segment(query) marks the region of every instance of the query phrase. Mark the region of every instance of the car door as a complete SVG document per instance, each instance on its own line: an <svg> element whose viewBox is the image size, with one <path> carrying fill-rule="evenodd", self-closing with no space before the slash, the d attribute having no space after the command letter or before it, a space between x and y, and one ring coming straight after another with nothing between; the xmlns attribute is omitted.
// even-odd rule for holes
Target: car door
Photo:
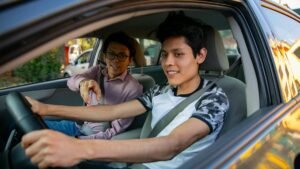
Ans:
<svg viewBox="0 0 300 169"><path fill-rule="evenodd" d="M142 13L144 9L166 10L166 14L171 9L191 11L191 9L195 9L199 17L205 16L201 18L215 26L224 26L222 20L215 19L214 11L218 12L217 18L221 16L229 20L232 31L237 39L241 55L245 72L245 80L247 87L247 102L249 117L241 123L236 125L233 129L221 136L218 141L198 156L185 164L182 168L226 168L239 166L239 161L245 161L252 158L260 158L259 153L255 154L257 156L251 157L252 153L261 149L265 149L264 145L268 145L264 141L274 140L287 132L276 134L277 130L283 131L287 128L294 128L293 125L287 127L283 127L296 119L299 111L299 94L290 95L289 99L285 100L281 94L289 94L285 91L290 91L293 89L282 87L279 83L278 74L286 74L287 72L280 72L273 64L272 52L268 42L272 41L268 37L276 37L269 27L264 27L269 23L262 24L259 18L263 19L265 16L252 13L262 4L255 4L260 1L214 1L214 3L207 1L196 2L178 1L166 2L157 4L153 1L141 1L136 3L125 5L121 3L104 8L104 11L95 11L87 10L87 7L94 7L94 2L87 3L81 9L89 12L69 20L68 24L64 25L67 29L61 29L65 35L70 28L78 28L78 25L84 25L86 22L94 19L103 24L101 19L106 19L114 13L116 15L122 15L122 17L114 17L114 19L133 18ZM7 93L11 91L20 91L35 97L39 97L39 99L48 103L63 104L80 104L81 100L77 95L78 100L70 100L73 93L67 93L66 79L59 79L16 87L3 89L1 95L1 108L4 104L4 98ZM161 71L160 67L153 67L149 66L150 72L154 72L152 76L156 75L155 70ZM270 155L265 159L276 159L273 163L279 161L275 155ZM293 143L297 144L297 130L290 135L295 135ZM147 72L147 68L136 68L138 72ZM294 158L299 149L296 147L291 147L295 149L295 153L290 158ZM277 146L277 144L270 143L268 147ZM50 32L52 36L57 35L55 31ZM286 123L280 122L287 117ZM207 11L200 11L204 8L210 9ZM39 45L44 44L39 41L35 42ZM51 41L51 36L44 39ZM74 23L74 27L70 26L70 23ZM70 98L64 99L60 99L66 96ZM242 30L236 30L239 26ZM91 18L86 19L87 16L91 16ZM236 99L237 104L240 100ZM291 148L290 145L285 148ZM63 43L58 40L54 41ZM21 41L25 43L29 41ZM291 118L287 118L289 114ZM299 124L296 120L295 124ZM77 9L72 12L77 12ZM96 24L90 26L97 26ZM158 78L156 79L164 81ZM3 114L7 113L3 111Z"/></svg>
<svg viewBox="0 0 300 169"><path fill-rule="evenodd" d="M239 168L243 169L262 168L296 168L300 164L299 160L300 148L299 140L300 132L299 128L300 124L300 104L299 100L300 96L298 81L300 73L298 69L300 61L299 53L296 52L299 47L300 32L299 31L299 16L293 15L289 15L290 11L269 1L249 1L249 5L252 9L262 30L257 30L265 33L255 43L265 47L269 50L260 50L260 54L268 53L265 57L272 61L268 63L262 60L260 62L265 62L265 66L260 67L269 73L263 78L268 88L276 87L269 91L271 104L263 106L263 102L260 103L260 109L252 114L245 120L228 133L223 135L209 148L205 150L197 157L192 160L183 167L190 168ZM268 79L273 79L277 80L268 83ZM250 24L251 19L247 18L248 24ZM256 70L262 75L261 70ZM284 23L281 27L277 25ZM256 32L252 28L252 33ZM269 90L265 88L264 91Z"/></svg>

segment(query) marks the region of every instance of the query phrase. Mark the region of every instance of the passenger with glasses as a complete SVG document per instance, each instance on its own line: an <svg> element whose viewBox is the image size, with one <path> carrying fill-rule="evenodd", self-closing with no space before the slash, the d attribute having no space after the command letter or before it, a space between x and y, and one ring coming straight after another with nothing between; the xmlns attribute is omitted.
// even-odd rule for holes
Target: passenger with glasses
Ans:
<svg viewBox="0 0 300 169"><path fill-rule="evenodd" d="M92 67L82 74L72 76L68 81L68 87L74 91L80 91L81 97L88 106L93 106L101 104L116 104L131 100L136 98L142 94L142 87L137 80L136 80L128 73L127 69L136 52L134 44L135 40L127 35L123 32L116 32L107 37L102 48L104 61L107 66L102 70L99 65ZM112 121L100 122L95 122L85 121L80 123L70 120L63 120L59 121L47 120L45 121L49 128L62 132L68 135L77 137L81 139L110 139L115 135L120 133L130 126L134 118L134 117L118 119Z"/></svg>

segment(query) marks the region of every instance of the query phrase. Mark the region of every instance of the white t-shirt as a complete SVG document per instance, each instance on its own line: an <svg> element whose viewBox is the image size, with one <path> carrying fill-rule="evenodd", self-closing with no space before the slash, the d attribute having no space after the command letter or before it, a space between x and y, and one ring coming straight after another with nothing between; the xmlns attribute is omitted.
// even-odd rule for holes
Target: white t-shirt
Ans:
<svg viewBox="0 0 300 169"><path fill-rule="evenodd" d="M179 167L185 162L189 160L193 157L201 150L212 144L215 140L219 133L222 127L225 114L229 107L229 102L226 95L223 90L215 85L213 85L200 97L189 105L181 112L159 133L157 137L167 135L178 126L192 117L196 118L204 122L209 126L210 130L210 134L204 137L205 138L200 139L183 151L170 160L166 161L153 162L149 163L142 164L151 169L174 169ZM202 79L200 84L197 90L190 94L184 95L176 95L176 89L168 85L166 86L159 86L157 85L152 88L142 96L137 99L144 105L147 110L152 110L152 116L151 127L154 128L158 121L163 117L174 107L190 95L206 86L212 82L207 80Z"/></svg>

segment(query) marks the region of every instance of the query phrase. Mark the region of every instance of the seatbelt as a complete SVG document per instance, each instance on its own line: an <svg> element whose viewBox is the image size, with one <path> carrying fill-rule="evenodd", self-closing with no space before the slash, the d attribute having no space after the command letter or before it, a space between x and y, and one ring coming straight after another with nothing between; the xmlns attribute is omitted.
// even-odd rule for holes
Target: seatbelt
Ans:
<svg viewBox="0 0 300 169"><path fill-rule="evenodd" d="M99 81L101 92L102 97L104 98L105 96L104 82L104 76L101 71L101 68L100 70L100 74Z"/></svg>
<svg viewBox="0 0 300 169"><path fill-rule="evenodd" d="M238 65L242 64L242 61L240 56L239 58L238 58L233 62L229 68L225 73L226 74L228 74L232 72Z"/></svg>
<svg viewBox="0 0 300 169"><path fill-rule="evenodd" d="M140 138L149 138L157 136L177 115L181 112L191 103L197 99L208 89L213 85L219 80L219 78L212 81L212 82L205 87L199 90L187 98L185 99L172 109L162 118L161 118L151 131L151 127L152 113L153 112L149 111L144 125L141 132Z"/></svg>

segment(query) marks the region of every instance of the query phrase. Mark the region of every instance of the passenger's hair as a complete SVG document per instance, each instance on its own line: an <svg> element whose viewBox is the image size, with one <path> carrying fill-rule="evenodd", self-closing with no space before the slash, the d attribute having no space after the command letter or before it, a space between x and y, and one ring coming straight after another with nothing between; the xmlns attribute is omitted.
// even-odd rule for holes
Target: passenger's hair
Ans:
<svg viewBox="0 0 300 169"><path fill-rule="evenodd" d="M186 16L182 11L177 13L175 12L171 12L168 16L165 21L160 24L157 30L156 35L160 42L162 43L167 39L171 37L182 36L185 38L187 45L189 45L192 49L195 58L197 54L200 50L200 49L204 47L204 35L202 27L202 24L196 22L193 18Z"/></svg>
<svg viewBox="0 0 300 169"><path fill-rule="evenodd" d="M130 54L130 58L133 58L135 56L136 52L135 48L134 43L135 40L131 37L129 36L124 32L119 31L121 32L116 32L109 35L105 40L103 44L103 52L106 53L108 47L111 42L115 42L121 44L125 46L129 49Z"/></svg>

